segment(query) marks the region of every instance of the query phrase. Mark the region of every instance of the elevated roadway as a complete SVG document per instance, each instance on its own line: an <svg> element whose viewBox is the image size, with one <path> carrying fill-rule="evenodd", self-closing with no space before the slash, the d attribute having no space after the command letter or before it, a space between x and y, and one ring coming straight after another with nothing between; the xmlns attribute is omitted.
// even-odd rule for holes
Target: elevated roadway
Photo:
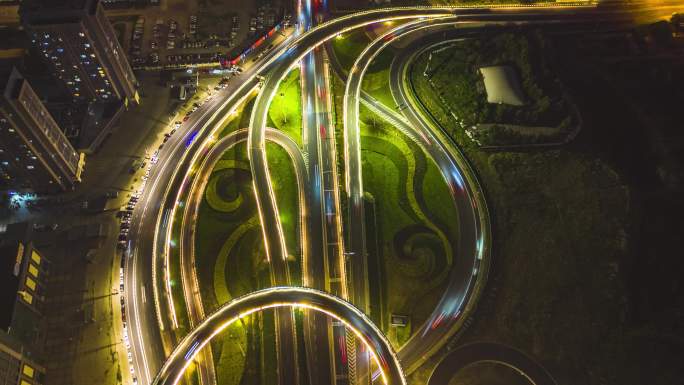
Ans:
<svg viewBox="0 0 684 385"><path fill-rule="evenodd" d="M459 371L477 363L494 363L508 367L520 373L532 385L557 385L556 381L546 369L531 357L512 347L497 343L485 342L477 342L461 346L448 353L437 365L429 377L427 385L448 385Z"/></svg>
<svg viewBox="0 0 684 385"><path fill-rule="evenodd" d="M240 129L229 134L212 145L201 163L197 173L193 178L184 206L184 211L180 231L180 251L181 275L184 297L191 327L195 327L205 316L196 269L195 248L195 225L207 182L216 164L225 152L237 144L247 140L248 129ZM307 183L307 176L303 158L300 149L294 141L282 131L267 129L267 140L277 144L286 150L293 163L298 184L300 212L300 235L303 230L302 226L304 210L307 204L305 190ZM198 368L203 384L216 383L211 346L208 346L198 354L199 362Z"/></svg>
<svg viewBox="0 0 684 385"><path fill-rule="evenodd" d="M176 385L180 380L184 372L201 350L217 335L227 327L241 318L267 309L284 307L308 309L321 312L346 325L373 355L381 373L381 378L385 384L398 385L405 385L406 383L401 366L389 342L380 331L365 314L346 301L327 293L313 289L296 287L274 287L249 294L224 305L205 319L180 342L163 365L152 383L156 385Z"/></svg>
<svg viewBox="0 0 684 385"><path fill-rule="evenodd" d="M274 59L278 50L273 50L260 59L246 64L239 80L229 82L228 87L215 93L213 98L198 109L169 140L160 151L158 164L151 168L149 177L142 191L136 208L133 212L128 246L124 254L124 302L126 310L126 327L132 352L134 376L140 385L148 385L161 364L174 343L173 330L177 325L168 290L166 269L167 263L165 253L169 215L175 203L175 195L184 175L178 171L188 169L194 156L201 150L204 142L219 125L217 121L221 120L237 105L254 91L258 85L257 71L267 69ZM278 37L278 42L287 43L291 37Z"/></svg>
<svg viewBox="0 0 684 385"><path fill-rule="evenodd" d="M314 47L337 34L357 27L375 22L399 19L446 17L457 14L464 20L533 20L553 16L572 16L578 14L621 14L626 19L641 19L651 17L663 17L664 13L682 9L681 2L668 5L641 5L613 7L552 7L547 9L540 7L500 8L496 9L456 8L395 8L369 11L341 17L325 23L297 38L296 42L286 43L255 62L247 62L240 83L231 82L226 90L219 92L212 101L203 105L165 146L160 155L160 164L154 167L146 188L134 213L129 247L126 253L125 300L128 318L127 325L133 352L133 365L140 384L147 384L165 356L162 340L167 347L175 343L169 333L160 333L174 328L172 301L163 287L159 291L155 284L164 274L159 273L165 269L164 250L167 237L164 229L168 227L167 209L173 207L173 198L169 192L176 186L177 170L188 168L194 155L203 148L197 143L204 143L217 119L257 87L259 75L268 75L264 82L264 92L259 94L253 112L248 141L248 150L250 155L260 211L269 258L278 257L284 260L287 254L282 235L265 156L265 124L268 105L284 73ZM441 306L457 307L459 301L446 300ZM150 285L145 285L150 276L154 278ZM439 139L440 133L436 130L432 134ZM480 251L488 245L479 243ZM422 354L412 353L416 357L426 357ZM402 92L397 86L396 91Z"/></svg>

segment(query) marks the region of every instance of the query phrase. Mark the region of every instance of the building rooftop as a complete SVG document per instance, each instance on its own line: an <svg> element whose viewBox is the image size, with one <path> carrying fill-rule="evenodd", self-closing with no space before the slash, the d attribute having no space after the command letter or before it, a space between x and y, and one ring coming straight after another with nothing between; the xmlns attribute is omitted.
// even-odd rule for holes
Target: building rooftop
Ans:
<svg viewBox="0 0 684 385"><path fill-rule="evenodd" d="M92 147L93 143L100 142L99 139L103 132L108 132L113 119L121 112L124 107L123 101L112 101L110 102L99 102L90 104L82 122L80 132L77 141L77 148L82 151L85 150L94 151Z"/></svg>
<svg viewBox="0 0 684 385"><path fill-rule="evenodd" d="M483 77L487 95L487 102L497 104L505 104L517 106L523 106L525 100L517 74L512 67L503 65L479 68Z"/></svg>
<svg viewBox="0 0 684 385"><path fill-rule="evenodd" d="M23 23L32 25L68 23L75 22L87 14L91 15L95 14L99 0L26 0L21 4L19 12Z"/></svg>

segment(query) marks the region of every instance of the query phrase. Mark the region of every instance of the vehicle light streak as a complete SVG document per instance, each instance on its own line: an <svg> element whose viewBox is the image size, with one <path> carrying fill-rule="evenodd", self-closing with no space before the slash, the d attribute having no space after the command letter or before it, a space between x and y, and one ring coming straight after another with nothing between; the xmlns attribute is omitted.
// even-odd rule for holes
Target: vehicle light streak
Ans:
<svg viewBox="0 0 684 385"><path fill-rule="evenodd" d="M426 9L426 14L422 16L416 16L419 17L441 17L445 15L445 13L429 13L428 9L431 11L435 11L435 8L407 7L403 8L392 8L388 9L368 11L357 14L348 15L322 24L313 30L317 30L320 28L324 28L340 20L344 20L366 14L369 15L382 15L385 13L389 13L403 9L417 12L421 9ZM280 59L277 54L270 58L264 66L264 68L269 68L271 64L275 63L278 59L290 60L289 53L297 52L296 45L300 43L302 39L298 39L291 45L278 51L281 54ZM555 6L548 6L551 4L546 4L532 5L523 7L521 6L495 6L490 8L508 10L508 9L531 8L554 8L558 9L571 8L577 8L577 4L565 4L561 6L553 5ZM153 285L155 297L155 308L160 326L163 331L163 324L160 317L162 313L160 310L160 306L158 303L157 294L156 290L158 286ZM453 12L459 9L471 9L478 8L478 6L474 7L445 7L439 8L440 12L442 11L447 12ZM334 31L331 36L333 36L369 23L363 22L343 29ZM381 19L374 19L373 22L395 19L407 18L417 17L411 14L410 16L405 16L393 17ZM590 4L584 3L579 4L580 7L594 6L596 3L592 1ZM228 103L232 102L233 97L228 97L226 101L223 104L221 108L224 108ZM483 253L481 244L478 239L478 251L479 255ZM270 83L268 88L269 92L275 92L276 87L270 87ZM249 83L253 79L256 75L246 79L245 84ZM470 180L469 175L466 175L466 182L471 184L474 183ZM155 264L153 261L153 278L156 277L155 268ZM261 130L263 127L253 127L252 125L251 130ZM135 260L136 251L135 250L135 246L133 246L133 260ZM273 194L272 187L269 185L268 193ZM270 103L270 99L272 99L272 94L270 97L266 96L267 103ZM156 239L157 235L155 232L155 241L153 244L153 248L156 248ZM220 109L213 114L211 119L213 120ZM159 180L156 178L152 189L156 188L156 182ZM263 73L265 74L267 70L265 69L258 72L259 74ZM134 304L134 308L138 308L135 306L136 300L135 295L133 299ZM279 234L282 238L282 228L279 229ZM153 253L153 259L157 260L156 253ZM266 166L264 170L268 176L268 168ZM263 224L263 215L260 211L260 216ZM134 332L139 339L140 337L139 332ZM310 49L305 51L302 55L309 53ZM206 123L205 126L200 130L203 130L210 123ZM162 215L160 214L164 211L160 209L158 215ZM136 313L135 317L137 320L137 310L133 309ZM323 41L319 41L315 44L319 44ZM309 36L306 34L300 37ZM147 364L146 360L144 360L146 366ZM169 165L165 164L164 168ZM185 155L183 155L183 159L185 159ZM144 357L144 349L142 354ZM143 213L142 217L146 216ZM278 79L277 83L281 81ZM164 265L168 267L168 264ZM204 117L207 113L205 112ZM259 201L257 199L257 204ZM165 256L168 258L168 255ZM138 322L139 326L139 321L135 321ZM255 111L257 110L255 107ZM250 155L251 157L251 150ZM141 346L142 349L142 343Z"/></svg>
<svg viewBox="0 0 684 385"><path fill-rule="evenodd" d="M236 299L224 305L208 317L182 340L170 355L153 381L153 385L175 385L179 383L185 371L202 348L229 326L240 319L265 310L283 307L301 308L320 312L340 322L347 328L352 331L370 353L373 360L377 363L383 383L390 385L406 385L406 381L399 361L389 342L367 316L348 302L325 292L309 288L293 287L275 287L258 291Z"/></svg>
<svg viewBox="0 0 684 385"><path fill-rule="evenodd" d="M183 186L187 183L187 179L192 171L192 167L189 167L186 171L181 187L177 193L174 204L171 208L171 214L165 228L166 240L164 244L163 264L164 286L166 290L167 304L172 322L172 329L178 328L178 322L171 288L170 265L169 259L170 255L169 249L171 233L171 227L173 223L180 198ZM200 147L201 150L211 143L211 138L216 132L226 121L235 116L232 112L252 95L256 88L253 84L252 89L245 93L246 94L234 102L234 107L217 122L212 127L209 134ZM233 98L229 97L212 115L209 121L213 121L218 115L220 111L224 109ZM206 124L191 135L193 141L197 134L206 130L210 126ZM165 202L167 197L171 192L172 183L168 185L161 202ZM196 163L202 151L196 151L190 163L191 165ZM156 231L153 249L153 255L156 255L157 238L159 231ZM171 180L175 180L179 171L178 168L174 170ZM181 165L188 155L187 151L180 160ZM158 218L157 226L158 230L163 228L160 224L161 218ZM245 86L249 86L250 82L245 82L240 88L241 91ZM153 263L153 280L156 276L154 273L155 263ZM164 168L168 165L164 163ZM156 288L155 284L152 288Z"/></svg>

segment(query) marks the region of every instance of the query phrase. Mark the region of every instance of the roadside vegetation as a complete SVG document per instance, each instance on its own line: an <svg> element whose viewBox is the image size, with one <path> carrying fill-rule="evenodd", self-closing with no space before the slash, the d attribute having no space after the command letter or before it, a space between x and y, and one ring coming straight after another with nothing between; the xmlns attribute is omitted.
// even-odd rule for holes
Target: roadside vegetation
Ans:
<svg viewBox="0 0 684 385"><path fill-rule="evenodd" d="M388 86L389 84L389 67L394 56L393 47L385 47L385 48L372 62L367 70L363 80L362 89L387 106L393 107L395 104ZM374 27L370 26L365 29L356 30L342 34L331 40L331 45L336 59L347 74L358 57L367 45L371 43L371 31ZM344 94L344 85L340 93ZM389 25L384 25L383 28L389 27Z"/></svg>
<svg viewBox="0 0 684 385"><path fill-rule="evenodd" d="M249 240L249 235L255 233L259 235L257 212L252 190L251 175L248 165L245 144L241 143L227 151L215 167L207 183L205 197L201 203L196 224L195 254L198 278L204 309L207 314L235 297L256 289L255 277L267 268L261 261L263 250ZM211 342L218 381L228 384L239 384L249 361L259 362L256 356L253 360L247 358L247 352L253 349L254 341L249 341L259 333L255 331L258 315L233 325Z"/></svg>
<svg viewBox="0 0 684 385"><path fill-rule="evenodd" d="M370 39L362 29L358 29L338 35L329 41L337 59L342 67L347 72L351 69L356 59L361 53L366 46L370 43Z"/></svg>
<svg viewBox="0 0 684 385"><path fill-rule="evenodd" d="M205 187L204 198L200 206L196 228L196 260L198 277L205 313L209 313L234 298L270 286L270 278L254 194L245 141L236 145L225 153L216 165ZM224 384L239 384L244 385L274 383L276 375L274 321L271 311L244 319L234 324L212 342L212 350L218 380ZM298 193L294 170L288 153L278 145L267 143L267 151L269 164L291 260L292 277L297 280L293 284L299 284L299 262L300 248L298 233L299 210ZM300 131L301 119L298 72L294 71L282 84L283 96L277 95L269 112L270 123L292 136L295 141L301 136ZM238 129L247 127L253 99L226 126L217 136L221 138Z"/></svg>
<svg viewBox="0 0 684 385"><path fill-rule="evenodd" d="M302 104L299 69L295 68L289 73L281 83L279 88L274 97L268 112L268 125L273 128L280 130L288 134L297 144L301 146L302 138Z"/></svg>
<svg viewBox="0 0 684 385"><path fill-rule="evenodd" d="M288 256L290 275L293 285L301 285L301 250L303 245L300 244L300 210L299 193L295 170L290 157L286 151L280 146L274 143L267 143L267 156L273 187L288 250Z"/></svg>
<svg viewBox="0 0 684 385"><path fill-rule="evenodd" d="M299 231L300 210L298 185L293 162L286 150L279 145L267 141L266 148L267 157L274 190L288 249L290 271L293 284L299 284L301 280L301 263L300 259L302 246L300 242ZM293 69L282 81L268 110L268 122L269 126L284 132L301 148L302 142L302 104L299 69Z"/></svg>
<svg viewBox="0 0 684 385"><path fill-rule="evenodd" d="M438 174L433 163L426 159L422 151L414 146L400 132L363 109L361 133L364 187L371 207L375 215L372 219L377 228L367 229L378 237L368 243L377 243L382 276L378 282L385 287L377 291L385 294L381 301L388 320L390 314L409 316L411 325L420 326L428 317L441 295L452 262L457 226L448 224L456 215L446 188L423 188L427 184L445 185L442 180L433 179ZM400 346L410 337L412 331L383 324L383 328L396 348ZM440 215L436 215L426 203L444 204L439 209Z"/></svg>
<svg viewBox="0 0 684 385"><path fill-rule="evenodd" d="M450 135L464 137L467 133L476 143L487 146L533 144L563 141L573 133L579 123L564 88L554 73L547 57L550 48L547 39L536 31L519 31L508 33L500 33L480 38L464 39L422 54L416 58L410 69L410 79L419 97L444 127L450 127ZM510 68L523 93L524 106L488 103L480 68L501 65Z"/></svg>
<svg viewBox="0 0 684 385"><path fill-rule="evenodd" d="M420 326L429 315L440 297L442 286L450 269L458 224L454 223L455 211L446 186L433 163L408 138L362 106L361 111L361 135L364 189L366 193L366 220L371 310L371 317L376 320L396 348L406 342L413 332L412 325ZM336 120L338 127L342 127L342 97L344 93L344 85L338 78L333 78L333 88ZM390 314L409 316L409 324L405 327L389 327ZM344 148L340 129L338 137L339 154L342 158ZM345 175L341 169L340 178Z"/></svg>
<svg viewBox="0 0 684 385"><path fill-rule="evenodd" d="M554 61L562 64L557 74L570 86L586 124L572 144L552 149L529 151L483 151L473 147L460 134L453 137L464 148L484 187L493 223L493 271L471 328L467 329L460 342L483 340L502 342L515 347L538 359L560 383L607 384L672 384L680 378L684 347L675 336L682 334L682 286L677 284L683 272L679 259L681 218L684 211L681 200L682 184L682 143L678 112L683 98L677 87L684 80L676 64L647 55L635 57L633 39L640 43L654 37L637 33L554 36ZM430 374L427 368L414 374L412 380L420 383ZM462 375L475 380L477 372ZM493 371L482 370L481 379Z"/></svg>

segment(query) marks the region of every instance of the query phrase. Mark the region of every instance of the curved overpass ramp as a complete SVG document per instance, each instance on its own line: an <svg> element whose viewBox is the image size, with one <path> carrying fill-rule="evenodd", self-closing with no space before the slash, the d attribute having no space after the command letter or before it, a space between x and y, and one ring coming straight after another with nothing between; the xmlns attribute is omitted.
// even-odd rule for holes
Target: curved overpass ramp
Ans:
<svg viewBox="0 0 684 385"><path fill-rule="evenodd" d="M457 372L471 365L479 363L495 363L503 365L516 370L532 384L537 385L557 385L557 383L546 369L534 360L522 352L512 347L496 343L484 342L479 342L465 345L449 353L435 368L428 381L428 385L448 385Z"/></svg>
<svg viewBox="0 0 684 385"><path fill-rule="evenodd" d="M248 134L247 129L240 129L229 134L214 144L206 155L192 184L189 191L181 225L180 250L181 272L182 285L191 328L198 324L205 316L196 270L195 251L195 226L200 206L209 177L212 173L215 166L225 152L237 144L246 141ZM301 152L294 141L286 133L270 128L266 130L267 140L275 143L286 150L293 162L298 186L300 207L305 207L305 200L306 170ZM216 377L210 346L200 353L199 369L203 384L216 384ZM300 234L306 229L301 224L304 219L300 218ZM299 210L303 217L305 211ZM305 239L305 235L301 236Z"/></svg>
<svg viewBox="0 0 684 385"><path fill-rule="evenodd" d="M315 289L296 287L274 287L246 295L224 305L204 320L180 342L163 365L152 384L157 385L176 385L181 379L185 371L204 347L217 335L230 325L243 317L268 309L274 309L287 307L308 309L321 312L345 324L364 343L375 359L385 384L396 385L405 385L406 381L399 361L389 342L368 317L350 303L332 295Z"/></svg>

